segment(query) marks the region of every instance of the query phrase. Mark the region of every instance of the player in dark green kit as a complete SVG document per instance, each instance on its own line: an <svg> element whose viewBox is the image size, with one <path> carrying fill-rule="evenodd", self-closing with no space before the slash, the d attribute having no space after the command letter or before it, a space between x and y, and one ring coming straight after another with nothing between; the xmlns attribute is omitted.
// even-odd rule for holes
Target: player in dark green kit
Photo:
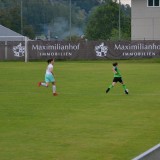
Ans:
<svg viewBox="0 0 160 160"><path fill-rule="evenodd" d="M128 88L127 90L126 86L123 81L122 78L121 74L118 68L118 63L116 62L114 63L113 64L113 68L112 69L114 74L114 78L112 83L108 88L106 91L107 94L110 90L110 89L114 87L117 82L120 82L121 83L124 90L125 94L128 94Z"/></svg>

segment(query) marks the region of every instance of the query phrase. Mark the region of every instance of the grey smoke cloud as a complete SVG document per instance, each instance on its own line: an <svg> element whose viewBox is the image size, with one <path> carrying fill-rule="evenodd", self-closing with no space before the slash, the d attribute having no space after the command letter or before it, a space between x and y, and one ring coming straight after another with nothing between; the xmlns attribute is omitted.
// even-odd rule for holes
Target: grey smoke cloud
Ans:
<svg viewBox="0 0 160 160"><path fill-rule="evenodd" d="M75 26L72 26L71 29L71 33L70 30L69 23L69 19L67 20L63 17L59 17L55 19L54 22L53 21L50 25L49 23L48 30L49 30L51 35L51 39L57 37L55 36L59 37L57 38L61 40L66 38L66 37L70 36L70 32L72 36L73 35L79 36L83 35L83 29L79 27Z"/></svg>

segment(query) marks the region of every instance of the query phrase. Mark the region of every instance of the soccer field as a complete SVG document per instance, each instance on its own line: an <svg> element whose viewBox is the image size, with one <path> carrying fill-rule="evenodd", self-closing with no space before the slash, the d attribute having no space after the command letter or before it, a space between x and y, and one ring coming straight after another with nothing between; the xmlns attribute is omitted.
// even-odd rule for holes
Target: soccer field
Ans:
<svg viewBox="0 0 160 160"><path fill-rule="evenodd" d="M129 95L124 94L122 86L118 83L107 95L105 92L106 88L111 84L113 78L112 67L112 61L80 61L66 62L56 61L54 67L58 96L53 97L51 85L47 88L37 86L37 82L44 80L44 75L47 64L46 62L0 62L0 127L0 159L3 160L129 160L152 147L160 142L160 83L160 71L159 73L160 63L152 61L130 61L126 60L124 61L119 61L119 68L122 74L124 82L129 90Z"/></svg>

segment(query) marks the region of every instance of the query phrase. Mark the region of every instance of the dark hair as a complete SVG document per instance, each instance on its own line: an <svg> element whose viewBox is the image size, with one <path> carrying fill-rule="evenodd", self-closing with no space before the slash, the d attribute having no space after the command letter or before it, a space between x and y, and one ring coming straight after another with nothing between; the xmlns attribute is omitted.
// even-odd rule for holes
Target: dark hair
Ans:
<svg viewBox="0 0 160 160"><path fill-rule="evenodd" d="M47 60L48 64L52 62L54 59L52 58Z"/></svg>
<svg viewBox="0 0 160 160"><path fill-rule="evenodd" d="M118 64L119 63L115 62L112 64L114 67L118 65Z"/></svg>

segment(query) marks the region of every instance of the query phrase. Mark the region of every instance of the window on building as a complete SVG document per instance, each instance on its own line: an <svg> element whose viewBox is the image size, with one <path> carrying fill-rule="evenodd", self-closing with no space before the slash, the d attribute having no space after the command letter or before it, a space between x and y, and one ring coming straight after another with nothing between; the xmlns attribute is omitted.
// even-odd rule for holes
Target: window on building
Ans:
<svg viewBox="0 0 160 160"><path fill-rule="evenodd" d="M148 0L148 6L153 6L153 0Z"/></svg>
<svg viewBox="0 0 160 160"><path fill-rule="evenodd" d="M159 6L159 0L154 0L155 2L155 6Z"/></svg>
<svg viewBox="0 0 160 160"><path fill-rule="evenodd" d="M160 8L160 0L148 0L148 6L154 6L152 7L156 6L159 6Z"/></svg>

